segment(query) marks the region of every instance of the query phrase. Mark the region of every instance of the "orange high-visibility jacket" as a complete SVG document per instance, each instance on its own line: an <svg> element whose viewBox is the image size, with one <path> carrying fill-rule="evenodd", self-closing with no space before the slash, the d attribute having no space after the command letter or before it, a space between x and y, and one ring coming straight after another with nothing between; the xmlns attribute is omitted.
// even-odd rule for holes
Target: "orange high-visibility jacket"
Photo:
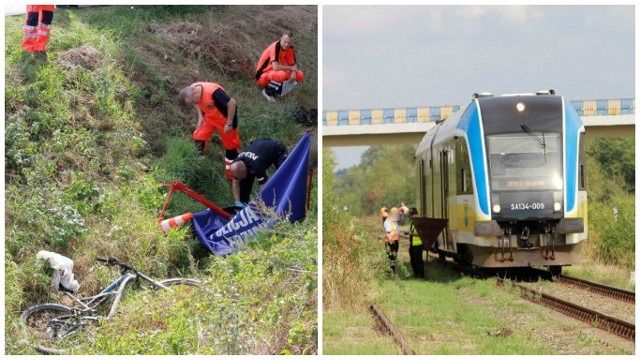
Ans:
<svg viewBox="0 0 640 360"><path fill-rule="evenodd" d="M202 86L202 95L199 103L197 104L199 108L203 113L206 119L211 119L215 121L221 121L226 122L227 120L225 116L219 111L215 105L213 98L213 94L216 90L221 89L226 92L221 86L215 83L207 82L197 82L190 85L193 88L197 86Z"/></svg>
<svg viewBox="0 0 640 360"><path fill-rule="evenodd" d="M256 80L260 78L263 73L273 70L272 66L272 62L277 61L280 65L292 66L296 64L293 46L292 46L285 50L280 48L280 39L271 44L262 54L258 62L256 70Z"/></svg>

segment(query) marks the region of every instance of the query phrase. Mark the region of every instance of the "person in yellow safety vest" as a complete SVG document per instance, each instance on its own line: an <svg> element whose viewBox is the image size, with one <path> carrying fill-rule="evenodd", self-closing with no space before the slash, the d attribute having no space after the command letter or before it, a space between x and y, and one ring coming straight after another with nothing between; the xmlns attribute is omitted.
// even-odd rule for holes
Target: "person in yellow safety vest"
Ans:
<svg viewBox="0 0 640 360"><path fill-rule="evenodd" d="M387 207L385 206L383 206L380 210L380 215L382 219L383 227L385 221L389 215L387 211Z"/></svg>
<svg viewBox="0 0 640 360"><path fill-rule="evenodd" d="M389 215L384 222L385 238L384 237L385 246L390 263L390 265L392 272L395 272L397 255L399 247L399 239L400 233L397 222L399 215L399 211L397 207L392 207L389 213Z"/></svg>
<svg viewBox="0 0 640 360"><path fill-rule="evenodd" d="M410 225L409 232L404 234L409 235L409 240L410 244L409 249L410 261L413 272L416 278L423 278L424 276L423 244L421 238L417 235L416 228L413 222L413 216L418 214L417 208L413 207L409 209L408 213L410 217Z"/></svg>

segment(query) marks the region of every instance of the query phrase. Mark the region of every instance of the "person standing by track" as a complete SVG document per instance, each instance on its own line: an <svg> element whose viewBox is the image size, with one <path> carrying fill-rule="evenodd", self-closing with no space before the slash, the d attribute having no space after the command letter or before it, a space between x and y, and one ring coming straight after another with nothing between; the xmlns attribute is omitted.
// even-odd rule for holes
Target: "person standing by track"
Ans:
<svg viewBox="0 0 640 360"><path fill-rule="evenodd" d="M413 222L413 216L418 214L417 208L411 207L408 212L410 223L409 232L404 233L409 236L409 251L410 261L414 276L417 278L424 278L424 268L425 264L423 258L423 244L421 238L417 235L415 226Z"/></svg>
<svg viewBox="0 0 640 360"><path fill-rule="evenodd" d="M382 219L382 223L384 227L385 220L389 217L387 216L389 216L387 207L383 205L380 210L380 215Z"/></svg>
<svg viewBox="0 0 640 360"><path fill-rule="evenodd" d="M385 246L390 264L390 266L392 273L395 273L397 255L399 247L399 240L400 232L398 226L397 221L399 217L399 211L397 207L392 207L389 212L389 215L384 222L385 238L384 237Z"/></svg>

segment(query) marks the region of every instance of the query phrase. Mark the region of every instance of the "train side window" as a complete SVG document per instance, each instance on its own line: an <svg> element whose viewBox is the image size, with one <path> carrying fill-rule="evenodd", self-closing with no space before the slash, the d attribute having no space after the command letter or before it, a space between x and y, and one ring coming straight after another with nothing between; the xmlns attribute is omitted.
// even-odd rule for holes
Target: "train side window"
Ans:
<svg viewBox="0 0 640 360"><path fill-rule="evenodd" d="M463 167L462 169L460 169L461 174L460 178L461 182L461 191L462 193L466 193L468 191L467 186L467 184L465 170Z"/></svg>
<svg viewBox="0 0 640 360"><path fill-rule="evenodd" d="M578 158L579 166L579 186L580 190L586 190L586 164L585 137L585 133L580 133L579 138L579 160Z"/></svg>

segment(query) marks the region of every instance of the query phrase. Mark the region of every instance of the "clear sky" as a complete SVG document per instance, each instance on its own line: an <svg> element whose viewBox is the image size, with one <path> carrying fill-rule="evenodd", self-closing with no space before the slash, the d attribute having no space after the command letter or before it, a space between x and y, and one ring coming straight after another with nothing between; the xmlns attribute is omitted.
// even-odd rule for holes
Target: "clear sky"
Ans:
<svg viewBox="0 0 640 360"><path fill-rule="evenodd" d="M323 6L323 108L327 110L440 105L466 105L474 92L488 91L495 94L532 92L550 88L571 100L622 98L635 97L635 10L633 6L435 6ZM339 168L357 164L364 147L352 148L334 148Z"/></svg>

